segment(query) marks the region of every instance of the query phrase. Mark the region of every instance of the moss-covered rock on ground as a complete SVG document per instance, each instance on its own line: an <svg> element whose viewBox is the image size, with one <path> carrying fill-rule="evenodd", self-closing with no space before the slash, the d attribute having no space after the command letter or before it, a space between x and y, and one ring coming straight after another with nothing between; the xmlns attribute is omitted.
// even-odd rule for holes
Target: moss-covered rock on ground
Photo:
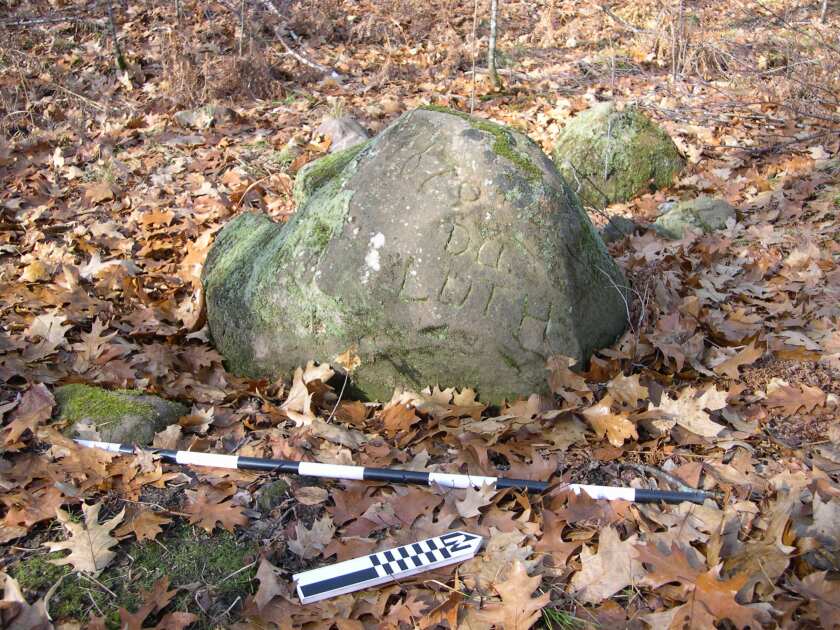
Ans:
<svg viewBox="0 0 840 630"><path fill-rule="evenodd" d="M659 127L633 106L619 112L610 101L598 104L579 114L568 123L557 140L552 155L557 168L587 206L602 208L612 203L627 201L647 191L668 187L685 165L684 161L672 139Z"/></svg>
<svg viewBox="0 0 840 630"><path fill-rule="evenodd" d="M179 403L165 400L138 390L107 390L99 387L82 384L69 384L56 388L54 393L58 408L58 417L73 423L89 420L93 422L98 433L104 441L124 443L147 444L151 442L154 434L189 412L187 407Z"/></svg>
<svg viewBox="0 0 840 630"><path fill-rule="evenodd" d="M119 607L134 611L142 604L141 591L150 589L155 582L167 575L171 587L188 587L177 594L166 611L183 611L198 614L199 620L192 628L212 628L231 620L221 615L239 598L240 603L255 590L255 566L245 568L255 560L258 549L253 542L239 540L233 534L223 531L209 535L197 528L182 524L169 529L160 540L141 543L134 542L120 546L118 559L96 579L102 586L81 574L73 573L69 566L55 566L48 561L61 556L62 552L32 555L8 568L9 574L18 580L29 600L42 596L61 578L60 584L50 599L50 614L55 621L84 621L95 615L105 615L109 628L119 628Z"/></svg>
<svg viewBox="0 0 840 630"><path fill-rule="evenodd" d="M724 200L705 196L701 196L694 199L678 202L657 218L653 225L654 230L661 235L671 239L680 239L684 237L689 229L701 231L705 233L725 228L727 221L736 219L736 209Z"/></svg>

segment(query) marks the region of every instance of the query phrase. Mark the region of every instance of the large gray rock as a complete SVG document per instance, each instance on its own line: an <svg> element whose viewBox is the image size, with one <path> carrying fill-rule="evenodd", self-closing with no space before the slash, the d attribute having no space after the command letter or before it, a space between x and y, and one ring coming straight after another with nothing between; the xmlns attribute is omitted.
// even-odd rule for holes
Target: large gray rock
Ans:
<svg viewBox="0 0 840 630"><path fill-rule="evenodd" d="M632 106L618 112L610 101L596 105L574 117L566 126L556 142L552 155L557 168L571 186L580 196L585 205L602 208L612 203L627 201L647 191L668 187L684 166L684 161L671 138L640 111Z"/></svg>
<svg viewBox="0 0 840 630"><path fill-rule="evenodd" d="M653 224L653 228L661 235L673 239L680 239L684 237L688 229L699 230L705 233L725 228L728 220L736 218L736 209L723 199L701 196L694 199L682 201L675 204L658 217Z"/></svg>
<svg viewBox="0 0 840 630"><path fill-rule="evenodd" d="M279 225L260 214L241 214L220 232L204 266L203 277L211 336L234 372L254 376L275 375L311 360L330 361L352 346L362 359L353 376L359 388L371 398L387 399L398 385L417 388L429 385L477 387L484 400L495 401L544 389L546 358L558 352L584 361L594 349L610 344L625 328L625 306L618 289L625 282L579 203L543 152L530 139L505 127L448 110L422 109L407 113L368 143L331 155L301 169L294 196L303 204L287 224Z"/></svg>

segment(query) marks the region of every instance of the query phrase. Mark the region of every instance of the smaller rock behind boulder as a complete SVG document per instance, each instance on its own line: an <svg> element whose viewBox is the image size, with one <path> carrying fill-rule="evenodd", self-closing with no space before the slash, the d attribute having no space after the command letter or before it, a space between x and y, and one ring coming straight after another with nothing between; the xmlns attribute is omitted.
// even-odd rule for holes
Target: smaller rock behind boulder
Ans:
<svg viewBox="0 0 840 630"><path fill-rule="evenodd" d="M356 145L369 139L367 131L353 118L349 116L343 116L338 118L329 118L323 121L316 131L317 134L329 137L331 140L329 151L332 153L340 151Z"/></svg>
<svg viewBox="0 0 840 630"><path fill-rule="evenodd" d="M111 391L98 387L81 384L69 384L57 388L54 393L58 406L58 417L65 419L73 424L90 420L103 441L144 445L151 443L155 433L175 422L189 411L186 406L135 390L119 390Z"/></svg>
<svg viewBox="0 0 840 630"><path fill-rule="evenodd" d="M680 239L684 237L687 229L699 230L705 233L724 228L729 219L736 219L736 209L724 200L705 196L701 196L694 199L682 201L675 204L658 217L653 224L654 230L664 237L674 239Z"/></svg>
<svg viewBox="0 0 840 630"><path fill-rule="evenodd" d="M604 207L612 203L627 201L649 190L667 187L684 166L684 161L670 137L640 111L631 107L619 112L610 101L598 104L574 117L566 126L557 141L553 153L554 162L560 172L586 205L594 207Z"/></svg>

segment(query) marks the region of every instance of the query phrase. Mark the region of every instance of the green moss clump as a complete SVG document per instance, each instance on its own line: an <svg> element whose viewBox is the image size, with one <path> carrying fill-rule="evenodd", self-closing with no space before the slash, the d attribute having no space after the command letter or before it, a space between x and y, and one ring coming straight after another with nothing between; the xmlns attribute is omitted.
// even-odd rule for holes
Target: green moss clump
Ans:
<svg viewBox="0 0 840 630"><path fill-rule="evenodd" d="M73 423L86 419L92 420L104 441L136 443L141 444L151 441L155 432L176 421L179 417L188 413L188 408L180 403L170 401L136 390L108 390L98 387L82 384L69 384L56 388L54 393L58 406L58 417Z"/></svg>
<svg viewBox="0 0 840 630"><path fill-rule="evenodd" d="M317 189L328 180L333 178L352 160L364 149L369 145L370 141L358 144L325 156L311 162L303 167L296 175L293 192L293 197L298 209L302 208Z"/></svg>
<svg viewBox="0 0 840 630"><path fill-rule="evenodd" d="M55 392L56 401L60 407L61 417L74 422L87 418L91 419L98 425L122 416L133 415L150 418L155 416L157 410L150 404L142 401L132 400L132 397L141 396L145 393L138 390L121 390L111 391L83 384L71 384L58 387Z"/></svg>
<svg viewBox="0 0 840 630"><path fill-rule="evenodd" d="M517 148L517 142L512 130L500 124L487 120L473 117L465 113L450 108L434 105L425 105L422 109L454 115L466 121L474 128L488 133L493 136L492 150L498 155L508 160L521 170L529 182L536 183L542 180L543 172L528 156Z"/></svg>
<svg viewBox="0 0 840 630"><path fill-rule="evenodd" d="M210 592L212 604L206 613L196 606L192 592L180 591L166 610L197 613L199 620L192 628L210 628L213 617L226 609L239 597L243 599L255 590L255 567L235 573L253 561L258 550L254 543L237 541L232 533L218 532L211 536L199 529L186 525L181 525L169 530L161 542L132 543L118 561L96 578L114 594L116 598L92 581L72 571L70 567L53 565L48 561L62 556L62 552L32 556L10 567L9 574L18 581L28 599L42 597L58 580L62 580L50 599L50 613L53 619L63 621L77 620L83 621L101 613L105 615L107 627L115 630L120 627L118 610L122 607L134 612L142 604L141 591L151 589L152 585L163 576L169 576L170 588L192 584L206 585Z"/></svg>

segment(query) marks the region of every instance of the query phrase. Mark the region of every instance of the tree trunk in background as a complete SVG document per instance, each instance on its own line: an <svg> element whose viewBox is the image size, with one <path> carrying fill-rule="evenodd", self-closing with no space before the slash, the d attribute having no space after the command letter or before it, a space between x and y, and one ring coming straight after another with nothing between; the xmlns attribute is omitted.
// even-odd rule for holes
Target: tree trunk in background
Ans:
<svg viewBox="0 0 840 630"><path fill-rule="evenodd" d="M822 3L820 17L820 22L824 24L827 20L828 0L822 0Z"/></svg>
<svg viewBox="0 0 840 630"><path fill-rule="evenodd" d="M116 61L119 70L124 71L128 68L120 46L113 12L113 5L112 0L108 0L108 14L111 33L113 39Z"/></svg>
<svg viewBox="0 0 840 630"><path fill-rule="evenodd" d="M497 26L498 0L491 0L490 17L490 35L489 39L487 60L488 70L493 87L498 91L501 87L501 83L496 66L496 40Z"/></svg>

